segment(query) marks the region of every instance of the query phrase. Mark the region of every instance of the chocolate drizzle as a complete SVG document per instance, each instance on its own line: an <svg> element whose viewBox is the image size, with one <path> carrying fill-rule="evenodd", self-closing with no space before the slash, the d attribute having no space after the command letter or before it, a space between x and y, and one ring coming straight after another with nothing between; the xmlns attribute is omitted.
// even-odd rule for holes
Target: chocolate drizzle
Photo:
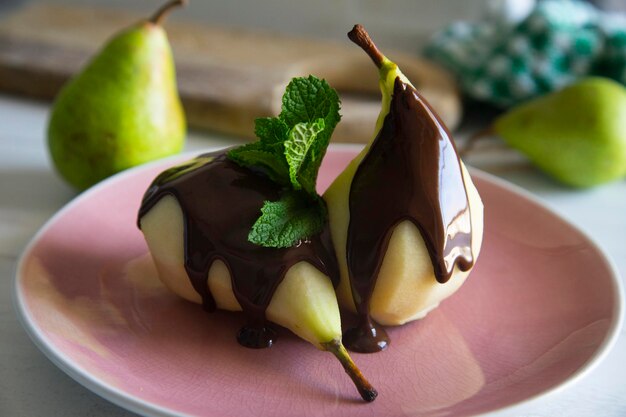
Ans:
<svg viewBox="0 0 626 417"><path fill-rule="evenodd" d="M443 284L450 279L455 265L464 272L472 267L470 210L461 167L454 144L446 128L427 103L413 87L401 81L398 76L395 81L390 110L381 129L358 168L352 182L349 199L350 219L347 242L347 261L352 293L361 322L357 328L349 330L345 335L346 346L354 350L368 352L381 350L387 343L380 344L381 330L369 318L369 303L383 259L394 227L406 219L413 222L420 232L430 256L437 281Z"/></svg>
<svg viewBox="0 0 626 417"><path fill-rule="evenodd" d="M217 307L207 285L209 269L215 260L222 260L229 270L234 294L250 324L238 332L238 341L245 346L257 348L271 346L274 334L265 317L265 312L276 289L291 266L305 260L331 278L335 286L338 282L338 268L327 224L320 234L289 248L282 249L261 247L248 241L247 236L252 226L258 217L264 201L275 201L280 197L281 188L261 173L257 173L241 167L228 159L223 152L202 155L187 163L165 171L158 176L145 193L139 213L139 220L165 195L172 195L179 202L184 218L184 267L195 290L201 295L204 308L211 312Z"/></svg>

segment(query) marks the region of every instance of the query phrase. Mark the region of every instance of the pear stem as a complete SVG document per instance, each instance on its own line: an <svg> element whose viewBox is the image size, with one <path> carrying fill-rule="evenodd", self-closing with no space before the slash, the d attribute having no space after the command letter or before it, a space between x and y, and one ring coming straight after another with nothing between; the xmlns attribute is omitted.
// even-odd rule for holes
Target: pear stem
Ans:
<svg viewBox="0 0 626 417"><path fill-rule="evenodd" d="M458 153L460 158L465 158L470 152L474 147L475 143L486 137L493 136L495 132L492 126L487 127L476 132L468 138L461 148Z"/></svg>
<svg viewBox="0 0 626 417"><path fill-rule="evenodd" d="M353 42L359 46L367 53L378 68L381 68L385 57L376 46L371 39L369 35L363 26L357 23L353 28L348 34L349 39Z"/></svg>
<svg viewBox="0 0 626 417"><path fill-rule="evenodd" d="M378 394L371 384L367 380L351 359L347 351L340 340L335 339L326 343L321 343L323 349L330 352L339 360L348 376L351 378L363 400L370 402L374 401Z"/></svg>
<svg viewBox="0 0 626 417"><path fill-rule="evenodd" d="M172 0L160 7L148 20L149 21L156 25L161 25L165 18L170 12L173 8L181 6L185 6L188 2L188 0Z"/></svg>

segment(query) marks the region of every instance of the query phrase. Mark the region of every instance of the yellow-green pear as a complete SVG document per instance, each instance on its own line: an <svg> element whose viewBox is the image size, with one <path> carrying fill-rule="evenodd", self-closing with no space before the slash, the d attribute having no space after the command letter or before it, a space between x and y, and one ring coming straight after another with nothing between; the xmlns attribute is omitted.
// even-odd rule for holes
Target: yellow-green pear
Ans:
<svg viewBox="0 0 626 417"><path fill-rule="evenodd" d="M623 178L626 174L626 87L612 80L599 77L588 77L558 91L522 104L499 117L493 125L493 131L501 137L506 143L522 152L538 167L562 183L576 187L589 187Z"/></svg>
<svg viewBox="0 0 626 417"><path fill-rule="evenodd" d="M400 217L388 231L389 237L385 244L379 269L373 272L373 287L369 300L363 299L358 301L368 304L359 309L355 304L355 296L362 298L351 279L348 263L349 254L347 250L349 239L357 242L365 237L367 230L352 230L350 237L351 209L354 178L364 160L370 158L370 164L384 165L391 168L404 164L403 159L417 157L408 155L412 144L407 145L407 151L399 150L397 160L372 159L370 153L374 147L383 148L393 140L385 130L393 123L419 127L421 131L409 132L409 141L427 141L431 131L447 139L447 131L436 115L394 63L385 57L375 46L363 28L358 24L348 36L366 51L379 68L382 97L382 106L372 139L331 185L323 196L327 204L332 235L340 268L341 279L337 291L340 305L351 310L367 311L371 319L382 325L399 325L423 317L459 288L468 276L470 267L461 268L456 263L445 283L438 282L429 248L416 222L406 217ZM474 260L478 255L482 241L483 223L483 205L469 174L456 155L453 142L446 142L450 159L445 164L457 164L458 172L467 195L466 210L457 216L467 215L462 228L471 230L471 250ZM417 200L417 194L412 194L417 187L409 180L402 179L402 184L392 182L375 185L379 188L393 190L403 200L412 200L414 205L427 207L430 202ZM388 201L384 196L374 197L370 200L367 208L371 227L384 220L385 210L392 210L400 201ZM413 177L413 173L425 170L427 165L438 164L437 160L432 161L422 158L422 163L411 166L408 176ZM399 115L390 115L394 94L403 93L395 107L410 108ZM383 180L378 176L371 176L372 186ZM354 263L371 262L371 259L353 259ZM441 196L453 190L436 190ZM362 189L369 187L368 183L363 182L358 185ZM384 208L378 218L376 212L379 206ZM412 102L403 102L405 96L410 96ZM352 350L346 339L344 334L344 343ZM445 233L456 233L450 229ZM411 120L418 118L426 120Z"/></svg>
<svg viewBox="0 0 626 417"><path fill-rule="evenodd" d="M113 174L133 166L178 152L182 149L186 133L186 122L177 89L174 64L171 49L165 32L161 24L165 16L173 7L184 4L185 0L175 0L166 4L151 18L140 22L118 33L91 60L82 70L65 85L58 95L53 106L48 128L48 144L53 163L61 176L77 189L82 190Z"/></svg>

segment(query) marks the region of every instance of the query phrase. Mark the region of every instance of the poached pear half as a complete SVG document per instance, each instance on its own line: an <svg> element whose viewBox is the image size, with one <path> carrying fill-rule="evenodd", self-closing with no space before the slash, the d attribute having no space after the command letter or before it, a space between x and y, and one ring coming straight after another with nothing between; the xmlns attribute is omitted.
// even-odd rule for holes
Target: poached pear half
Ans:
<svg viewBox="0 0 626 417"><path fill-rule="evenodd" d="M331 185L323 196L327 204L332 235L340 268L340 282L336 292L341 305L359 314L359 325L344 334L344 342L349 349L362 352L372 352L384 349L389 341L383 329L375 324L400 325L423 317L459 288L467 277L480 251L483 229L483 205L469 174L457 155L455 146L447 130L437 115L395 64L384 56L374 45L364 28L358 25L349 34L350 38L367 52L379 69L382 106L373 138Z"/></svg>
<svg viewBox="0 0 626 417"><path fill-rule="evenodd" d="M372 402L378 394L356 367L343 345L340 315L334 288L336 282L337 268L327 225L320 234L289 248L269 248L256 245L248 241L247 236L265 201L275 199L282 188L266 177L239 166L220 153L203 155L179 166L167 170L156 178L146 192L139 215L139 225L147 243L161 281L174 293L187 300L204 305L206 310L219 309L244 312L247 322L237 335L238 342L247 347L258 348L269 347L273 342L274 332L267 321L283 326L320 349L335 355L355 384L362 398Z"/></svg>

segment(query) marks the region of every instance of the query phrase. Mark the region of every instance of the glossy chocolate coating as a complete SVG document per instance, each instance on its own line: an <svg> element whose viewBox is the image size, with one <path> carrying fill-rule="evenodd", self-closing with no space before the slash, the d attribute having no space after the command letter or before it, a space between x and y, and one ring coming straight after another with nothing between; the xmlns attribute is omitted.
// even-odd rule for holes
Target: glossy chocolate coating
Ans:
<svg viewBox="0 0 626 417"><path fill-rule="evenodd" d="M145 193L139 213L139 220L165 195L172 195L179 202L184 218L184 267L195 290L201 295L204 308L208 311L214 310L216 306L207 284L209 270L214 260L222 260L229 270L234 294L248 320L249 325L238 333L238 341L245 346L257 348L270 346L273 341L273 334L266 321L265 312L276 289L291 266L305 260L329 277L336 287L338 280L338 269L328 226L319 234L288 248L270 248L259 246L248 241L248 234L260 214L264 201L275 201L279 199L282 189L263 174L244 168L229 160L223 152L202 155L185 164L166 170L156 178Z"/></svg>
<svg viewBox="0 0 626 417"><path fill-rule="evenodd" d="M362 352L380 350L382 333L369 318L369 304L380 268L395 226L406 219L413 222L420 232L430 256L437 281L444 283L450 279L455 265L462 271L468 271L473 264L470 210L460 162L453 142L448 131L429 105L413 87L396 78L389 112L378 134L356 172L351 185L349 200L350 219L347 241L347 261L352 293L361 322L360 326L345 333L346 347ZM373 331L367 331L368 325Z"/></svg>

